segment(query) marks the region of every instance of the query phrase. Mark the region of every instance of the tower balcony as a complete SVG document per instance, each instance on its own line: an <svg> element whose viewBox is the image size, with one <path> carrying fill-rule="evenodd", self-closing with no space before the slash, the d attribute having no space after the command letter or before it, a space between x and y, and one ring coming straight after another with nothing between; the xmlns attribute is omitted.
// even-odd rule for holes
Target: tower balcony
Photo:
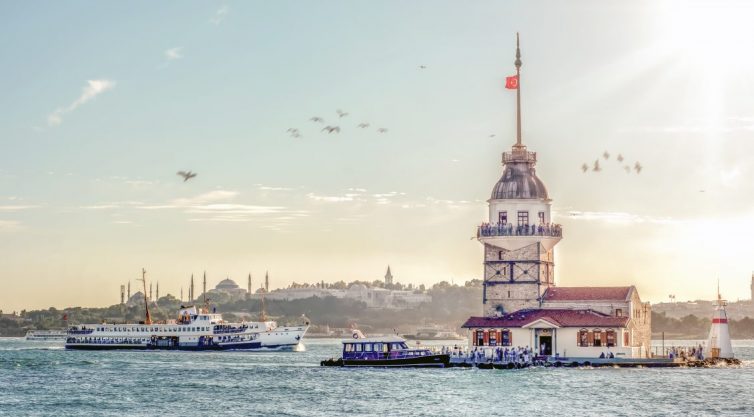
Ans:
<svg viewBox="0 0 754 417"><path fill-rule="evenodd" d="M493 224L485 223L477 227L477 238L480 242L508 250L515 250L536 243L541 243L548 251L562 239L562 226L558 224L515 226L511 224Z"/></svg>
<svg viewBox="0 0 754 417"><path fill-rule="evenodd" d="M536 152L529 151L525 150L525 146L523 149L518 149L514 147L510 152L504 152L502 156L502 163L505 164L515 162L537 163L537 156Z"/></svg>

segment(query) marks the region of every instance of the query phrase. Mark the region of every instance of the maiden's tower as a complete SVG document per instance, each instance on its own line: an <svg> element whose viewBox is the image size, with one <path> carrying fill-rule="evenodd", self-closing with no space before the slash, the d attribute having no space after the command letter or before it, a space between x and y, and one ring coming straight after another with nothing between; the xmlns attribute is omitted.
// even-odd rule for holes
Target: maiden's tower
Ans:
<svg viewBox="0 0 754 417"><path fill-rule="evenodd" d="M521 54L517 35L515 67L517 75L506 78L506 88L516 90L516 140L510 151L502 153L503 174L494 186L489 201L488 221L478 226L477 236L484 248L484 274L482 304L482 316L469 318L463 326L469 330L471 346L532 346L540 355L549 355L595 357L606 352L625 357L643 357L649 354L651 331L651 315L649 303L642 303L635 286L613 287L557 287L555 277L554 250L563 237L563 227L553 222L551 215L551 199L543 182L536 174L537 153L527 149L522 140L521 127Z"/></svg>

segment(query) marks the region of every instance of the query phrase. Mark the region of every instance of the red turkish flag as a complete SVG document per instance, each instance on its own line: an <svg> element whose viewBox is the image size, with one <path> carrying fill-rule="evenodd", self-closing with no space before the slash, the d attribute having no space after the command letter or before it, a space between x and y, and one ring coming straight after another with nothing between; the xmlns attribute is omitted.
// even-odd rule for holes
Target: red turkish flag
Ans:
<svg viewBox="0 0 754 417"><path fill-rule="evenodd" d="M519 84L518 75L514 75L516 76L512 76L506 77L505 89L518 89Z"/></svg>

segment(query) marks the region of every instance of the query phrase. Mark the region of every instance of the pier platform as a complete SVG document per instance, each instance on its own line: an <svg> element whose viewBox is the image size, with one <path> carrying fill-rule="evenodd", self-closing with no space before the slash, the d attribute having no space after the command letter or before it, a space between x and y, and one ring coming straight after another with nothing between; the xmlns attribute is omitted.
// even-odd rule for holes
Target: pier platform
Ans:
<svg viewBox="0 0 754 417"><path fill-rule="evenodd" d="M512 362L494 361L487 359L477 360L473 358L454 356L450 359L449 367L475 367L481 369L517 369L529 367L592 367L635 368L670 368L693 367L708 367L732 365L741 365L740 359L709 358L701 360L690 360L659 358L633 359L615 358L578 358L574 357L568 358L538 357L530 362Z"/></svg>

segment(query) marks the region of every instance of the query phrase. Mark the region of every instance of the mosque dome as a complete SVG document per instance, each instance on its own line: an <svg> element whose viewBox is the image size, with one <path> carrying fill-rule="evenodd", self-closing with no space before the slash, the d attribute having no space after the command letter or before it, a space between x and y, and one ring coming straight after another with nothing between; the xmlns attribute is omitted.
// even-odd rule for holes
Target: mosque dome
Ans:
<svg viewBox="0 0 754 417"><path fill-rule="evenodd" d="M510 154L506 152L503 156L504 168L503 174L499 181L495 184L491 194L491 199L537 199L548 200L548 194L544 183L536 176L536 172L534 167L536 162L536 153L530 152L513 150Z"/></svg>
<svg viewBox="0 0 754 417"><path fill-rule="evenodd" d="M237 289L239 288L238 284L234 281L228 278L226 278L218 283L215 289L220 290L230 290Z"/></svg>

